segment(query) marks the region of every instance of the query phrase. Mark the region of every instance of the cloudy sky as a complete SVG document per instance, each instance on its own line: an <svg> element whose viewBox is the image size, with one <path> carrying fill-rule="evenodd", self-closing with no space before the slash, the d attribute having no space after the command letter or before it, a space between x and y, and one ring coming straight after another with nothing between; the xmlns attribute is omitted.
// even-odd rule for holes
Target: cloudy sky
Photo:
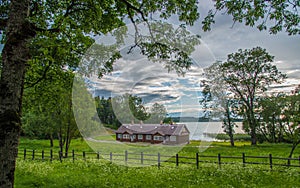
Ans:
<svg viewBox="0 0 300 188"><path fill-rule="evenodd" d="M169 113L173 115L189 116L198 117L201 112L201 107L198 102L201 95L200 88L200 84L202 69L209 66L217 60L225 61L228 54L236 52L239 49L249 49L258 46L265 48L270 54L275 56L275 64L280 71L287 74L288 78L284 84L272 86L272 89L278 91L290 91L299 83L300 77L300 55L299 51L300 47L300 36L288 36L284 31L276 35L271 35L266 31L259 32L256 28L247 27L242 24L236 23L234 26L232 20L229 16L219 14L216 18L216 23L210 32L203 32L201 29L201 21L197 22L193 27L188 27L188 30L193 34L201 36L201 44L196 46L194 51L191 56L194 62L191 68L184 77L178 75L174 72L168 72L161 64L150 62L145 57L138 55L138 52L131 54L127 54L127 48L133 40L128 40L122 51L123 57L115 63L113 73L109 75L105 75L101 80L95 76L89 80L90 89L93 94L107 97L120 95L126 93L131 93L143 98L146 106L149 106L155 102L165 105ZM206 4L199 8L200 12L204 16L212 5ZM111 41L109 37L99 38L99 41ZM172 18L168 22L176 25L178 22ZM132 34L133 29L131 28L128 33Z"/></svg>

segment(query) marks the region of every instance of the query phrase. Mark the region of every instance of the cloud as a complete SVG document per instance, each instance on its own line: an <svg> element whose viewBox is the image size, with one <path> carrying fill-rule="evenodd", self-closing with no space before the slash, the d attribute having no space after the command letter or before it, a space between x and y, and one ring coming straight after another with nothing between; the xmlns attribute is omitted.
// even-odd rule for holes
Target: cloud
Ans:
<svg viewBox="0 0 300 188"><path fill-rule="evenodd" d="M271 35L266 31L260 32L255 28L244 26L243 22L234 24L231 17L224 15L217 15L215 24L210 32L201 32L201 20L196 23L193 27L187 27L191 32L201 36L201 44L197 46L191 56L194 62L190 69L185 75L179 77L174 71L168 72L162 64L150 62L146 57L139 54L138 50L131 54L127 54L128 50L128 45L121 49L123 57L114 64L114 72L99 79L95 76L89 79L90 90L98 95L109 96L121 95L127 92L142 97L148 105L157 102L165 105L170 113L180 112L192 115L199 114L202 110L199 105L200 89L200 79L202 78L203 68L210 66L217 60L225 61L228 54L236 52L239 49L249 49L258 46L265 48L270 54L276 56L273 63L281 71L287 74L288 78L284 83L270 86L270 90L273 92L283 91L288 92L299 84L300 76L300 53L298 52L300 48L300 36L289 36L283 32L276 35ZM204 16L212 6L212 2L200 3L199 9ZM177 23L175 18L172 17L169 21Z"/></svg>

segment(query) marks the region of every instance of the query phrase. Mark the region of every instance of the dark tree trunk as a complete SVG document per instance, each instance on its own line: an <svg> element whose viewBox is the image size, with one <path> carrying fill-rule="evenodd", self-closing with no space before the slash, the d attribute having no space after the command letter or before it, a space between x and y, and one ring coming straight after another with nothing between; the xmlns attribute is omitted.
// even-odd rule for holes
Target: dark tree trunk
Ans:
<svg viewBox="0 0 300 188"><path fill-rule="evenodd" d="M251 145L257 145L257 139L255 129L252 129L250 134L251 138Z"/></svg>
<svg viewBox="0 0 300 188"><path fill-rule="evenodd" d="M251 141L251 145L257 145L257 137L256 132L257 124L255 120L254 114L253 112L249 112L248 117L249 124L250 130Z"/></svg>
<svg viewBox="0 0 300 188"><path fill-rule="evenodd" d="M62 129L60 126L60 129L57 135L58 137L60 150L61 154L60 152L61 156L63 153L63 148L64 150L63 146L64 148L63 137L62 133Z"/></svg>
<svg viewBox="0 0 300 188"><path fill-rule="evenodd" d="M293 143L292 148L290 152L289 157L290 159L292 157L293 153L296 148L300 143L300 139L298 142Z"/></svg>
<svg viewBox="0 0 300 188"><path fill-rule="evenodd" d="M18 143L21 125L21 112L22 98L26 65L27 60L30 58L29 49L27 43L34 35L27 20L29 3L29 0L21 0L17 1L11 0L10 9L6 30L5 44L2 53L2 65L3 67L0 82L0 187L14 187L14 177L15 165L18 149Z"/></svg>
<svg viewBox="0 0 300 188"><path fill-rule="evenodd" d="M55 146L54 145L53 141L53 137L52 132L50 135L49 133L50 146L51 147Z"/></svg>
<svg viewBox="0 0 300 188"><path fill-rule="evenodd" d="M230 137L230 141L232 148L234 145L234 141L233 134L231 134Z"/></svg>
<svg viewBox="0 0 300 188"><path fill-rule="evenodd" d="M233 136L234 132L234 123L232 121L230 114L231 112L229 106L229 101L227 101L226 112L225 111L226 115L226 116L228 123L228 131L227 135L228 134L230 138L230 143L233 148L234 145L234 140Z"/></svg>

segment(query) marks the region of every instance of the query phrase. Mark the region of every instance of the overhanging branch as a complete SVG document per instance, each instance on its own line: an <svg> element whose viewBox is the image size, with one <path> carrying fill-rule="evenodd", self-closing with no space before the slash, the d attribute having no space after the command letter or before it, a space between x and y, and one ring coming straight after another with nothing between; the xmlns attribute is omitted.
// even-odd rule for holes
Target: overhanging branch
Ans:
<svg viewBox="0 0 300 188"><path fill-rule="evenodd" d="M0 19L0 29L1 31L5 30L7 23L7 19L1 18Z"/></svg>

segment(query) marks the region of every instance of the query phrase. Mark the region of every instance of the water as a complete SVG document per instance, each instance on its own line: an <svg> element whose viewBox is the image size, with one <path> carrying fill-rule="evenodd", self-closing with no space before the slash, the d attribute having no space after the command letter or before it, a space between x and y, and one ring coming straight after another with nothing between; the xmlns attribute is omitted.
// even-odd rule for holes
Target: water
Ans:
<svg viewBox="0 0 300 188"><path fill-rule="evenodd" d="M182 122L182 124L186 124L186 125L190 132L190 140L197 140L210 141L214 141L215 139L206 135L205 133L210 133L219 134L223 133L222 122ZM237 122L238 127L237 128L233 128L235 129L235 133L244 133L244 131L242 129L242 124L241 122Z"/></svg>

